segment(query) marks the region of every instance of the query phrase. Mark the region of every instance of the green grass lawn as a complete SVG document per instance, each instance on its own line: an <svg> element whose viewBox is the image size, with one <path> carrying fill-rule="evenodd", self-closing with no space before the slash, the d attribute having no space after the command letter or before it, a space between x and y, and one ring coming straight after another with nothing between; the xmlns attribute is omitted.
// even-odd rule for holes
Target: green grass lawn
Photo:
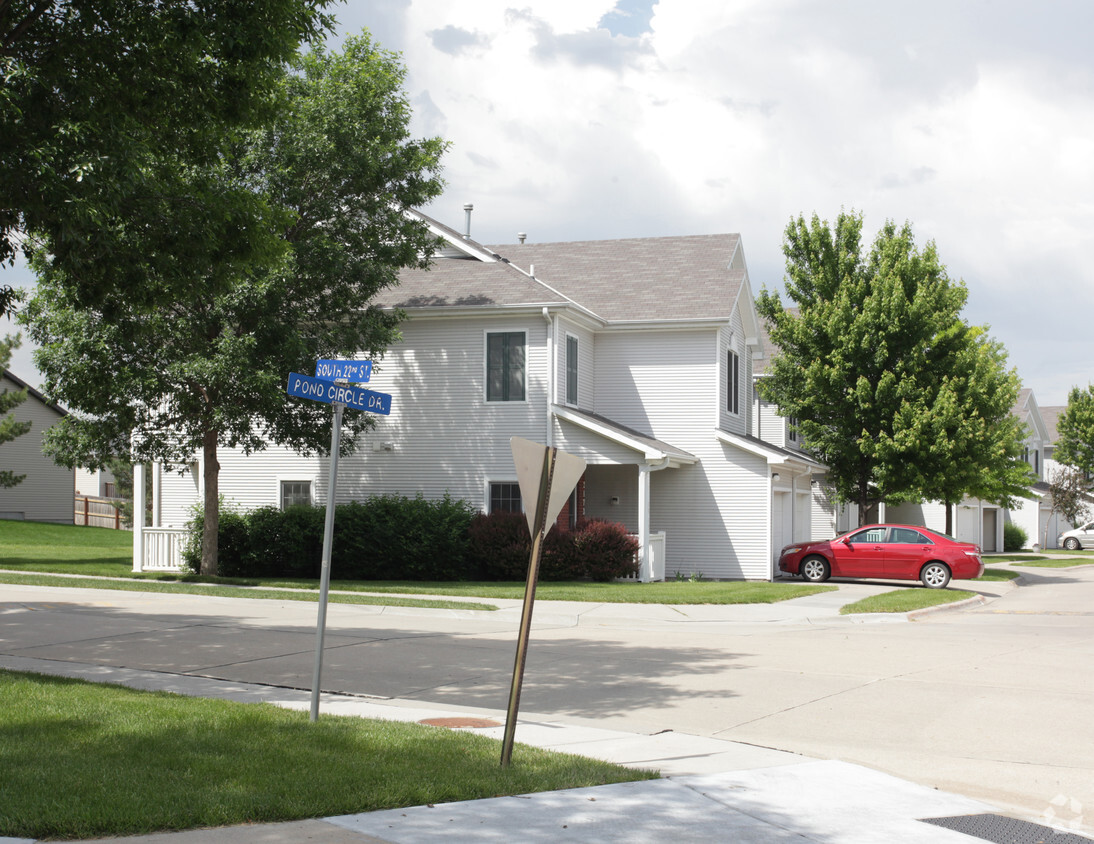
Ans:
<svg viewBox="0 0 1094 844"><path fill-rule="evenodd" d="M914 588L899 589L866 598L840 608L840 614L879 613L905 613L934 606L960 601L971 597L975 594L966 590L944 589L930 589L920 587Z"/></svg>
<svg viewBox="0 0 1094 844"><path fill-rule="evenodd" d="M1078 566L1089 565L1094 563L1094 559L1066 558L1039 558L1028 561L1015 561L1020 565L1032 567L1055 568L1068 568ZM1072 552L1077 554L1081 552Z"/></svg>
<svg viewBox="0 0 1094 844"><path fill-rule="evenodd" d="M920 586L895 590L871 597L846 605L840 609L840 614L879 613L906 613L921 609L960 601L972 597L975 593L965 590L951 588L943 589L930 589ZM976 578L973 582L990 581L1004 581L1018 579L1020 573L1005 569L996 569L988 567L980 578Z"/></svg>
<svg viewBox="0 0 1094 844"><path fill-rule="evenodd" d="M146 692L67 679L0 671L0 836L75 839L247 823L274 822L654 778L657 774L627 769L603 762L516 745L509 768L500 767L500 742L477 735L421 725L325 715L312 724L307 714L263 704L247 704Z"/></svg>
<svg viewBox="0 0 1094 844"><path fill-rule="evenodd" d="M132 534L100 528L0 520L0 570L124 579L128 582L62 580L42 577L31 581L24 575L0 573L0 582L164 592L315 601L319 581L276 578L217 578L175 573L132 573ZM770 603L833 590L837 587L799 583L671 581L645 584L637 583L538 582L536 600L614 603L700 604ZM489 605L470 606L466 603L403 599L395 595L420 595L494 599L523 599L525 582L405 582L336 580L336 570L331 579L332 601L378 605L424 606L467 609L497 609ZM307 590L301 594L272 591L277 589ZM370 593L377 597L339 593Z"/></svg>

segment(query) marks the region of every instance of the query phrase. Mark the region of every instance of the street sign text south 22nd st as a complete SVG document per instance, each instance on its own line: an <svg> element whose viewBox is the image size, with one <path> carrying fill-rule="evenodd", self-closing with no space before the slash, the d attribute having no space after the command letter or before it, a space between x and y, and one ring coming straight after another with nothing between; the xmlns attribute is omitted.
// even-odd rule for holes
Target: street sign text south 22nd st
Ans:
<svg viewBox="0 0 1094 844"><path fill-rule="evenodd" d="M390 415L391 395L362 388L338 384L334 382L292 372L288 379L287 391L289 395L326 403L340 403L350 408L383 415Z"/></svg>

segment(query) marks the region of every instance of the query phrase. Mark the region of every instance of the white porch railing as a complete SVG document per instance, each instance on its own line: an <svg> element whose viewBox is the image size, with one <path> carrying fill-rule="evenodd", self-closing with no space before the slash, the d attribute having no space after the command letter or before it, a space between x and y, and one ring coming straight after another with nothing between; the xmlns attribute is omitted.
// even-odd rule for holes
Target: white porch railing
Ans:
<svg viewBox="0 0 1094 844"><path fill-rule="evenodd" d="M640 566L639 572L635 575L615 579L619 582L650 582L663 581L665 577L665 551L666 533L663 531L649 534L649 558L643 567L640 551L636 555L636 561ZM633 538L638 539L637 534L630 534Z"/></svg>
<svg viewBox="0 0 1094 844"><path fill-rule="evenodd" d="M134 559L134 571L182 571L182 544L187 534L187 530L177 528L143 527L141 531L141 538L139 559Z"/></svg>

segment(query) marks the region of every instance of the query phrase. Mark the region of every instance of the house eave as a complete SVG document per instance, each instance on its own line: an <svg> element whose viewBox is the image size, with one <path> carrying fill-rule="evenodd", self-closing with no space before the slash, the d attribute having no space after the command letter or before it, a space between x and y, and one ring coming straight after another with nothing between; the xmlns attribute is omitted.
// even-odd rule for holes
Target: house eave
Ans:
<svg viewBox="0 0 1094 844"><path fill-rule="evenodd" d="M601 424L585 415L574 412L570 409L560 405L552 405L551 410L554 416L598 435L610 441L640 453L645 461L673 468L699 463L699 457L692 456L653 447L649 444L609 426Z"/></svg>
<svg viewBox="0 0 1094 844"><path fill-rule="evenodd" d="M810 471L826 471L826 466L802 453L798 453L769 444L761 440L736 434L716 428L715 435L720 441L761 457L765 459L769 465L794 465Z"/></svg>

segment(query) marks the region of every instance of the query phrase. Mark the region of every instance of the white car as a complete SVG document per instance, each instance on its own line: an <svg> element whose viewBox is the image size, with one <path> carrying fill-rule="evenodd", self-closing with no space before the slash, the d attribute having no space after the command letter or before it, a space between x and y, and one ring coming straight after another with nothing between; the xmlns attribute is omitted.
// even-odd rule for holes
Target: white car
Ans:
<svg viewBox="0 0 1094 844"><path fill-rule="evenodd" d="M1059 545L1068 550L1090 549L1094 549L1094 522L1091 522L1059 535Z"/></svg>

